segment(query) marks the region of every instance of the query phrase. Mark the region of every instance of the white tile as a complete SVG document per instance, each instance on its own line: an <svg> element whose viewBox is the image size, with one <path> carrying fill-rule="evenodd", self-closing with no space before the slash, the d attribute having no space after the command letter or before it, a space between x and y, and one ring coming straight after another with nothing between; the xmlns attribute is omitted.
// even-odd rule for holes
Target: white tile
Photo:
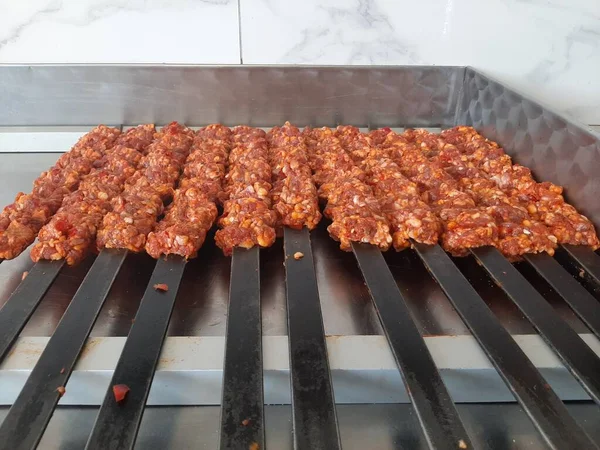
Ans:
<svg viewBox="0 0 600 450"><path fill-rule="evenodd" d="M30 0L26 1L0 0L0 63L202 63L227 64L240 63L237 4L237 0L207 0L203 1L183 0L67 0L63 1L47 0Z"/></svg>
<svg viewBox="0 0 600 450"><path fill-rule="evenodd" d="M600 123L600 13L600 2L596 0L429 0L414 2L391 0L348 1L342 0L279 0L241 0L242 47L244 64L402 64L471 65L542 102L585 123Z"/></svg>

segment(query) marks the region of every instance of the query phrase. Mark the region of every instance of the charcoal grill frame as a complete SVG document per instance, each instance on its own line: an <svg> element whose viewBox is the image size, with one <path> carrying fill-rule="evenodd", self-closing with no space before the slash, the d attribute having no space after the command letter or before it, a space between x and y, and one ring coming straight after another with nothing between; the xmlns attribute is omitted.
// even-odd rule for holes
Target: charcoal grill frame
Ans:
<svg viewBox="0 0 600 450"><path fill-rule="evenodd" d="M68 126L115 122L125 126L147 122L164 123L175 120L198 126L213 122L269 126L289 120L298 125L334 125L345 123L367 128L416 126L445 128L457 124L472 125L489 138L499 142L516 161L529 166L539 178L566 186L566 198L599 225L600 204L594 201L600 192L600 136L519 94L470 67L295 67L273 66L6 66L0 66L0 127ZM595 448L595 444L570 416L559 399L589 398L544 381L534 364L506 364L506 352L521 353L498 319L485 312L494 334L493 340L476 324L475 311L489 311L479 294L473 290L450 259L438 247L428 248L416 245L416 251L514 393L550 447ZM404 305L402 295L383 268L381 254L356 247L354 251L377 309L385 305L382 323L406 382L430 448L454 448L471 443L452 404L447 381L434 383L437 371L422 371L410 366L425 361L401 345L402 338L419 340L423 348L429 341L389 318L395 301ZM138 389L125 409L115 408L108 389L87 448L133 448L175 300L172 292L166 305L152 307L152 297L157 297L150 284L140 308L141 317L161 325L147 331L133 325L115 373L129 379L133 389ZM263 395L260 382L263 378L260 316L246 322L241 319L245 305L237 293L228 319L237 325L227 330L227 339L242 338L225 353L224 415L221 430L221 448L235 448L255 442L264 448ZM296 448L332 448L340 444L334 403L321 404L306 386L306 375L296 363L299 342L310 337L320 350L308 356L321 371L326 398L334 397L326 357L329 338L325 338L321 314L311 314L304 329L289 316L290 332L297 335L290 349L294 420ZM37 404L30 399L41 384L33 382L55 363L46 351L0 429L0 448L31 448L38 444L59 399L55 396L36 397ZM577 289L577 299L568 297L573 280L565 268L585 271L591 283L597 282L600 257L587 249L565 247L566 268L531 258L530 263L588 323L597 323L600 305L586 289ZM585 368L598 363L598 339L589 332L582 336L572 332L565 343L552 330L552 322L568 327L559 315L548 309L534 320L551 347L561 351L563 364L555 363L553 368L573 370L596 400L600 378ZM0 341L5 366L11 363L7 350L20 348L16 338L62 267L58 262L38 280L34 272L44 269L38 264L0 311L0 320L11 324ZM491 275L523 311L536 305L518 292L519 283L534 290L516 270L509 270L483 250L473 252ZM81 325L75 348L69 354L63 381L67 381L99 311L90 311L88 321ZM256 297L258 285L240 269L239 261L249 255L233 254L232 293L246 282ZM176 261L158 261L156 270L169 270L177 285L186 265ZM118 257L108 285L93 295L101 307L124 257ZM240 370L246 370L253 387L240 403L233 388L244 391ZM141 356L132 343L149 341L153 343ZM106 281L106 276L92 265L88 277ZM235 416L253 410L247 422L235 426ZM309 233L297 237L301 245L310 246ZM255 270L258 275L259 252L253 249ZM248 352L248 362L237 364L244 352ZM533 392L541 381L545 394ZM298 271L288 271L287 278L300 276ZM50 339L49 352L59 344ZM379 274L368 268L380 267ZM126 377L135 368L136 376ZM412 322L411 313L403 318ZM109 255L97 259L110 261Z"/></svg>

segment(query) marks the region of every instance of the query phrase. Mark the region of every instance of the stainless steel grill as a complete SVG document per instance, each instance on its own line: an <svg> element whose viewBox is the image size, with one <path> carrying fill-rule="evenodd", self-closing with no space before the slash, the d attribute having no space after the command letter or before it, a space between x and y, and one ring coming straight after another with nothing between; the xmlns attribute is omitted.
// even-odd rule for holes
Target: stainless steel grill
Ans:
<svg viewBox="0 0 600 450"><path fill-rule="evenodd" d="M441 248L415 244L412 250L384 255L369 246L355 245L352 253L341 253L322 226L311 233L286 230L283 240L268 250L236 250L232 258L225 258L209 239L196 260L186 263L177 257L155 261L146 256L108 250L73 269L56 262L31 263L26 255L0 264L3 306L0 312L0 404L6 405L0 427L0 448L215 448L321 448L512 448L596 448L600 440L600 358L599 256L587 248L561 247L555 258L536 254L513 266L493 248L476 249L470 257L452 260ZM503 145L516 161L530 166L539 178L565 185L568 199L599 225L598 185L600 138L467 67L335 68L291 67L0 66L0 149L19 145L23 138L72 133L74 128L43 128L101 123L130 124L176 120L198 126L212 122L266 126L289 120L299 125L416 126L443 127L467 123ZM15 192L51 163L55 154L4 154L1 201L8 203ZM111 386L126 383L131 389L124 404L114 402ZM161 294L151 287L156 283L167 283L170 291ZM192 435L184 442L176 430L186 426ZM526 415L530 420L524 432L514 425ZM298 250L306 255L300 262L290 257ZM66 385L66 395L61 398L55 388ZM68 419L85 425L68 427Z"/></svg>

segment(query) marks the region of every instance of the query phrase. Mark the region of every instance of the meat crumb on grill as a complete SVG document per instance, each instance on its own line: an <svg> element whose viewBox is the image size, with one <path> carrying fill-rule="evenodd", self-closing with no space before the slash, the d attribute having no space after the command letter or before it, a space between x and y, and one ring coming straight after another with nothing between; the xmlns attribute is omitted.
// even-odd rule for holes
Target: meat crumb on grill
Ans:
<svg viewBox="0 0 600 450"><path fill-rule="evenodd" d="M112 387L114 397L117 403L119 403L123 401L126 397L130 389L127 385L123 384L117 384Z"/></svg>
<svg viewBox="0 0 600 450"><path fill-rule="evenodd" d="M62 369L61 367L60 374L64 374L65 370L64 366Z"/></svg>
<svg viewBox="0 0 600 450"><path fill-rule="evenodd" d="M27 277L29 272L28 271L24 271L21 278L22 280L22 281Z"/></svg>
<svg viewBox="0 0 600 450"><path fill-rule="evenodd" d="M299 260L303 258L304 256L304 254L300 252L296 252L295 254L294 252L294 256L293 254L295 260Z"/></svg>
<svg viewBox="0 0 600 450"><path fill-rule="evenodd" d="M467 445L464 440L463 441L462 439L458 441L458 447L463 450L468 448Z"/></svg>
<svg viewBox="0 0 600 450"><path fill-rule="evenodd" d="M245 419L242 421L242 425L244 426L248 426L250 423L250 419Z"/></svg>
<svg viewBox="0 0 600 450"><path fill-rule="evenodd" d="M158 283L160 284L154 284L153 288L158 291L168 292L168 285L163 283Z"/></svg>
<svg viewBox="0 0 600 450"><path fill-rule="evenodd" d="M58 386L55 391L58 392L59 396L61 397L65 395L66 391L66 390L64 386Z"/></svg>

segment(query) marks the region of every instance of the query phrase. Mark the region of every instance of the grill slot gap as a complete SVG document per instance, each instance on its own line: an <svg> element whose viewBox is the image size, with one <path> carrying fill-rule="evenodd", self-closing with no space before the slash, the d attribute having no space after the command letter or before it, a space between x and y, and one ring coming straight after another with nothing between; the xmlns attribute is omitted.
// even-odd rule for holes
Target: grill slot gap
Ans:
<svg viewBox="0 0 600 450"><path fill-rule="evenodd" d="M4 358L21 331L24 327L44 296L65 264L65 261L40 261L32 267L27 276L17 287L0 311L0 361Z"/></svg>
<svg viewBox="0 0 600 450"><path fill-rule="evenodd" d="M546 254L536 254L532 255L525 255L526 260L566 302L577 315L590 329L596 336L600 338L600 303L579 283L553 258Z"/></svg>

